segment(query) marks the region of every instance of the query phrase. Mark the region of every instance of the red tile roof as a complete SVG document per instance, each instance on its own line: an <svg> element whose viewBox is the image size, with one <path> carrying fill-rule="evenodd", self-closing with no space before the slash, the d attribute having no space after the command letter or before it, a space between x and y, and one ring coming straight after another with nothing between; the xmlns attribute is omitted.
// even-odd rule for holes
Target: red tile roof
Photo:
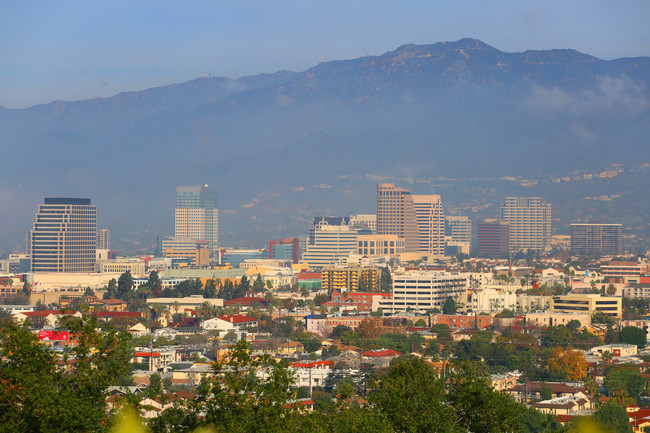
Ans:
<svg viewBox="0 0 650 433"><path fill-rule="evenodd" d="M332 361L315 361L313 362L304 363L300 362L294 362L290 364L291 367L296 368L311 368L328 365L333 366L334 366L334 362Z"/></svg>
<svg viewBox="0 0 650 433"><path fill-rule="evenodd" d="M69 310L63 312L60 310L42 310L40 311L22 312L19 314L23 314L28 317L34 317L39 316L46 317L50 315L50 314L57 315L65 314L68 315L73 315L77 313L77 311L73 311Z"/></svg>
<svg viewBox="0 0 650 433"><path fill-rule="evenodd" d="M402 354L403 353L390 349L377 349L373 350L370 350L362 353L362 356L371 357L378 357L397 356Z"/></svg>
<svg viewBox="0 0 650 433"><path fill-rule="evenodd" d="M242 306L248 306L246 307L252 306L253 303L256 302L261 306L267 305L268 301L264 298L260 297L240 297L242 298L237 298L230 300L224 301L224 306L233 306L239 304Z"/></svg>
<svg viewBox="0 0 650 433"><path fill-rule="evenodd" d="M242 323L255 322L258 320L254 318L249 316L241 315L228 315L226 316L218 316L219 319L232 323Z"/></svg>
<svg viewBox="0 0 650 433"><path fill-rule="evenodd" d="M100 318L109 317L113 318L118 317L141 317L143 313L139 312L130 312L126 311L122 312L104 311L100 312L95 312L91 314L92 316Z"/></svg>

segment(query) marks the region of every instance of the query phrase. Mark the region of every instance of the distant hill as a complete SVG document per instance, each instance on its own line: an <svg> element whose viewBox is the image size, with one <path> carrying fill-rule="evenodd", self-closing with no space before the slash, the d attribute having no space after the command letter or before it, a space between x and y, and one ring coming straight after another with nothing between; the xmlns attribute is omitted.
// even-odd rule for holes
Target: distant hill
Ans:
<svg viewBox="0 0 650 433"><path fill-rule="evenodd" d="M175 185L208 183L221 189L223 243L247 245L280 235L301 234L310 215L373 211L376 178L413 180L438 177L465 178L562 175L577 170L597 170L615 164L631 167L650 160L650 57L603 60L572 50L528 51L508 54L472 38L426 45L405 45L382 55L322 63L302 72L285 71L242 78L206 78L99 99L70 102L57 101L24 109L0 109L0 134L5 164L0 171L0 197L10 208L0 232L0 242L7 250L23 239L23 232L30 227L37 203L46 195L90 196L99 205L102 225L113 229L114 239L127 238L126 249L144 248L155 240L155 232L170 233L173 219L173 194ZM442 199L462 209L453 190ZM431 184L414 184L414 191L430 192Z"/></svg>

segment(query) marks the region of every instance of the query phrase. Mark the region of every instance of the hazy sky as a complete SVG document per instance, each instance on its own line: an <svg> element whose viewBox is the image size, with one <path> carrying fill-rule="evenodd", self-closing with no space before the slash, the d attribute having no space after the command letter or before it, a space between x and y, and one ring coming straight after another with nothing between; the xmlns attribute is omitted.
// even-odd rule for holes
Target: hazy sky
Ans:
<svg viewBox="0 0 650 433"><path fill-rule="evenodd" d="M452 0L445 1L325 0L222 0L127 0L96 1L92 0L0 0L0 105L15 109L58 99L70 100L109 96L121 92L186 81L201 76L205 67L209 75L235 77L285 69L301 71L323 60L343 59L386 52L406 43L426 44L469 37L477 38L503 51L522 51L528 49L572 48L604 59L650 55L650 0L548 0L544 1Z"/></svg>

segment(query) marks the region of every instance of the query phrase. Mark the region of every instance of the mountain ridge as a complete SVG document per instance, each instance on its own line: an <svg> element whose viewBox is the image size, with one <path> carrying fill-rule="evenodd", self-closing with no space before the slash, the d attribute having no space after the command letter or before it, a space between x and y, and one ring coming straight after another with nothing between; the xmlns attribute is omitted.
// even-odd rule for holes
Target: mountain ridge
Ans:
<svg viewBox="0 0 650 433"><path fill-rule="evenodd" d="M414 179L471 174L478 177L507 173L512 176L549 173L566 173L577 169L602 167L612 164L636 164L647 151L650 123L650 56L604 60L570 49L540 50L506 53L476 39L422 45L406 44L379 55L324 62L299 72L285 71L241 77L207 77L138 91L122 92L106 98L51 102L22 109L0 108L0 131L7 160L26 163L9 164L0 174L0 195L21 209L46 194L106 197L108 225L115 221L116 239L132 224L143 237L143 227L157 227L165 233L173 217L169 210L175 185L208 183L220 187L224 207L251 216L256 207L241 207L268 190L277 195L279 215L290 215L293 208L344 213L355 200L367 207L367 196L338 177L353 174L355 168L365 175ZM254 223L264 232L240 235L258 241L274 233L285 236L305 229L273 221L274 232L266 232L263 214ZM318 197L292 193L292 188L312 184L332 184L331 192L320 191ZM20 225L34 216L22 212L0 239L15 238ZM130 222L116 210L126 207L134 215Z"/></svg>

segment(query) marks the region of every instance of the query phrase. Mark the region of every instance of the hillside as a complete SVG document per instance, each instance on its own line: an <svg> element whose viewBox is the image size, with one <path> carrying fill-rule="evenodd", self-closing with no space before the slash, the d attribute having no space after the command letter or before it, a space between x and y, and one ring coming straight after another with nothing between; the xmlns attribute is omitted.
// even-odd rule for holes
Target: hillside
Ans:
<svg viewBox="0 0 650 433"><path fill-rule="evenodd" d="M508 176L560 176L578 170L601 170L614 164L635 167L650 160L648 149L650 133L650 57L629 58L606 61L570 49L505 53L472 38L429 45L405 45L382 55L322 63L302 72L283 71L238 79L206 78L99 99L70 102L59 101L18 110L0 108L0 134L5 164L0 173L0 196L10 209L0 230L0 250L13 248L31 225L36 206L45 195L91 196L100 208L100 225L113 229L114 239L127 238L124 248L133 249L154 243L156 232L169 233L172 225L173 190L176 185L209 183L221 189L223 243L249 245L275 236L301 234L310 215L373 211L375 179L384 177L411 180L445 177L466 179ZM443 199L452 207L461 209L462 189L447 191ZM426 183L415 184L412 189L424 193L438 188ZM560 207L577 197L559 194Z"/></svg>

